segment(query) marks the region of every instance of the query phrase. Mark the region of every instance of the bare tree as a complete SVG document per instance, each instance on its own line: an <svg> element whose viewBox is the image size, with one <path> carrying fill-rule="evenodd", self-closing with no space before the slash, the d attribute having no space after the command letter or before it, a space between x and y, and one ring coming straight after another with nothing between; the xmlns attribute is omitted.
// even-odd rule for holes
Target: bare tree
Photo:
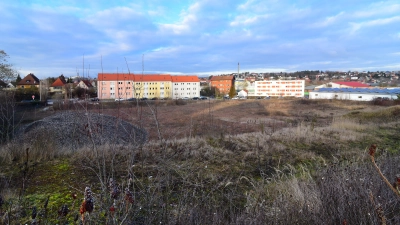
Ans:
<svg viewBox="0 0 400 225"><path fill-rule="evenodd" d="M14 78L17 74L17 73L12 67L13 65L9 63L8 64L7 58L9 58L8 54L3 50L0 50L0 80L7 81L8 81Z"/></svg>

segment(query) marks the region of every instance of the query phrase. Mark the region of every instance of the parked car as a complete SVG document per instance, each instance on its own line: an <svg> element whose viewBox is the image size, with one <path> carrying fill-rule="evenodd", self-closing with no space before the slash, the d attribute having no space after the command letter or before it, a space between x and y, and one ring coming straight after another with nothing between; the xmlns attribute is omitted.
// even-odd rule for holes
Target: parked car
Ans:
<svg viewBox="0 0 400 225"><path fill-rule="evenodd" d="M91 98L91 101L100 101L99 98L95 97L96 98Z"/></svg>
<svg viewBox="0 0 400 225"><path fill-rule="evenodd" d="M156 97L154 97L149 100L158 100L158 98Z"/></svg>
<svg viewBox="0 0 400 225"><path fill-rule="evenodd" d="M115 101L124 101L126 99L122 98L116 98Z"/></svg>
<svg viewBox="0 0 400 225"><path fill-rule="evenodd" d="M134 98L131 98L127 99L127 101L136 101L138 99Z"/></svg>
<svg viewBox="0 0 400 225"><path fill-rule="evenodd" d="M148 100L148 98L146 97L144 97L139 100L144 101Z"/></svg>
<svg viewBox="0 0 400 225"><path fill-rule="evenodd" d="M181 99L185 100L189 100L189 97L184 97Z"/></svg>
<svg viewBox="0 0 400 225"><path fill-rule="evenodd" d="M192 100L199 100L201 98L197 97L193 97Z"/></svg>
<svg viewBox="0 0 400 225"><path fill-rule="evenodd" d="M231 99L238 99L240 98L236 96Z"/></svg>
<svg viewBox="0 0 400 225"><path fill-rule="evenodd" d="M209 98L205 96L200 96L200 100L207 100Z"/></svg>

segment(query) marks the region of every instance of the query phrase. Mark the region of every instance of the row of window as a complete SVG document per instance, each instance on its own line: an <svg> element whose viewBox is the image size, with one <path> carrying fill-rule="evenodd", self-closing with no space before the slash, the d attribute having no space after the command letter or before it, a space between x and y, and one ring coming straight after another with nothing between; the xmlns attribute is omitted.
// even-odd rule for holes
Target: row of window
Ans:
<svg viewBox="0 0 400 225"><path fill-rule="evenodd" d="M258 89L258 91L263 92L303 92L303 90L301 89L280 89L276 90L264 89Z"/></svg>
<svg viewBox="0 0 400 225"><path fill-rule="evenodd" d="M296 96L301 96L304 94L300 93L265 93L257 92L257 95L261 96L266 94L270 96L289 96L293 94Z"/></svg>
<svg viewBox="0 0 400 225"><path fill-rule="evenodd" d="M190 84L195 85L200 84L198 83L192 83L186 82L188 83L180 83L180 85L186 85L184 84L188 85L192 85ZM179 85L179 83L174 83L174 85Z"/></svg>
<svg viewBox="0 0 400 225"><path fill-rule="evenodd" d="M195 95L198 93L194 92L191 94ZM186 94L190 96L190 92L186 93ZM175 96L180 95L177 93L175 93ZM184 93L180 93L181 96L185 94Z"/></svg>
<svg viewBox="0 0 400 225"><path fill-rule="evenodd" d="M268 81L263 81L265 82L260 81L256 83L261 84L301 84L304 82L302 81L274 81L276 82Z"/></svg>
<svg viewBox="0 0 400 225"><path fill-rule="evenodd" d="M179 90L179 88L174 88L174 90ZM190 88L186 88L186 90L192 90ZM181 88L180 90L185 90L185 88ZM193 90L196 90L196 88L193 88Z"/></svg>
<svg viewBox="0 0 400 225"><path fill-rule="evenodd" d="M284 88L282 87L289 88L300 88L304 87L301 85L297 85L287 86L289 85L283 86L278 86L280 85L276 86L272 85L271 86L267 86L263 85L265 86L257 86L257 88Z"/></svg>
<svg viewBox="0 0 400 225"><path fill-rule="evenodd" d="M154 85L158 84L158 82L143 82L143 85ZM109 84L111 85L115 85L115 81L110 81ZM107 81L102 81L101 85L102 84L103 85L107 85ZM120 81L116 82L120 85L124 84L124 82ZM131 81L126 81L125 83L129 85L130 83L131 85ZM142 84L141 82L137 82L134 84L138 85ZM164 82L159 83L162 85L164 85Z"/></svg>

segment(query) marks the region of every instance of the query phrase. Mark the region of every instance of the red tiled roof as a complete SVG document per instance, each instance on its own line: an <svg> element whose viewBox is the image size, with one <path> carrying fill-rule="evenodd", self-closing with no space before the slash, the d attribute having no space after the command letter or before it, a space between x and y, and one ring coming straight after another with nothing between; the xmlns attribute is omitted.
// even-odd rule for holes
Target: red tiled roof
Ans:
<svg viewBox="0 0 400 225"><path fill-rule="evenodd" d="M233 80L233 76L213 76L211 79L211 81L215 81L226 80Z"/></svg>
<svg viewBox="0 0 400 225"><path fill-rule="evenodd" d="M131 80L140 82L159 81L171 81L171 75L167 74L125 74L105 73L99 73L98 76L98 81L116 81Z"/></svg>
<svg viewBox="0 0 400 225"><path fill-rule="evenodd" d="M333 82L340 85L343 85L351 87L370 87L369 85L358 82L354 82L351 81L347 82Z"/></svg>
<svg viewBox="0 0 400 225"><path fill-rule="evenodd" d="M161 75L153 75L145 74L143 75L139 74L141 75L135 75L135 81L149 82L150 81L171 81L171 75L167 74Z"/></svg>
<svg viewBox="0 0 400 225"><path fill-rule="evenodd" d="M31 73L29 74L23 78L19 83L18 81L18 85L39 85L40 81L39 80L34 74Z"/></svg>
<svg viewBox="0 0 400 225"><path fill-rule="evenodd" d="M52 83L51 87L61 87L65 85L66 83L65 79L62 79L60 76L56 81Z"/></svg>
<svg viewBox="0 0 400 225"><path fill-rule="evenodd" d="M173 82L200 82L199 78L197 76L181 75L179 76L171 76L172 83Z"/></svg>

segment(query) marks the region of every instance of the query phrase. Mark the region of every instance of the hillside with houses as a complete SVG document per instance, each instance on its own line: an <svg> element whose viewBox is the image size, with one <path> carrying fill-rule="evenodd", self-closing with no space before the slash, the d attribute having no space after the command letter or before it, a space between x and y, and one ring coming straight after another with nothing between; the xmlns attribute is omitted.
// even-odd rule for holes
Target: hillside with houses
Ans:
<svg viewBox="0 0 400 225"><path fill-rule="evenodd" d="M247 72L216 75L205 77L200 77L193 75L147 74L127 74L99 73L96 78L74 77L66 77L62 75L44 79L40 79L35 75L31 73L22 78L18 76L15 81L0 82L0 89L7 91L14 90L18 93L17 97L19 101L26 100L43 100L52 99L56 100L65 99L99 99L104 100L153 99L198 99L202 96L216 98L263 98L286 97L315 98L318 91L328 91L320 88L335 88L329 89L332 93L346 91L350 88L364 88L378 90L387 88L394 89L399 86L400 71L355 72L321 71L300 71L288 73L255 73ZM330 98L331 95L321 94L319 98ZM392 95L385 97L396 98ZM365 99L372 100L373 96Z"/></svg>

